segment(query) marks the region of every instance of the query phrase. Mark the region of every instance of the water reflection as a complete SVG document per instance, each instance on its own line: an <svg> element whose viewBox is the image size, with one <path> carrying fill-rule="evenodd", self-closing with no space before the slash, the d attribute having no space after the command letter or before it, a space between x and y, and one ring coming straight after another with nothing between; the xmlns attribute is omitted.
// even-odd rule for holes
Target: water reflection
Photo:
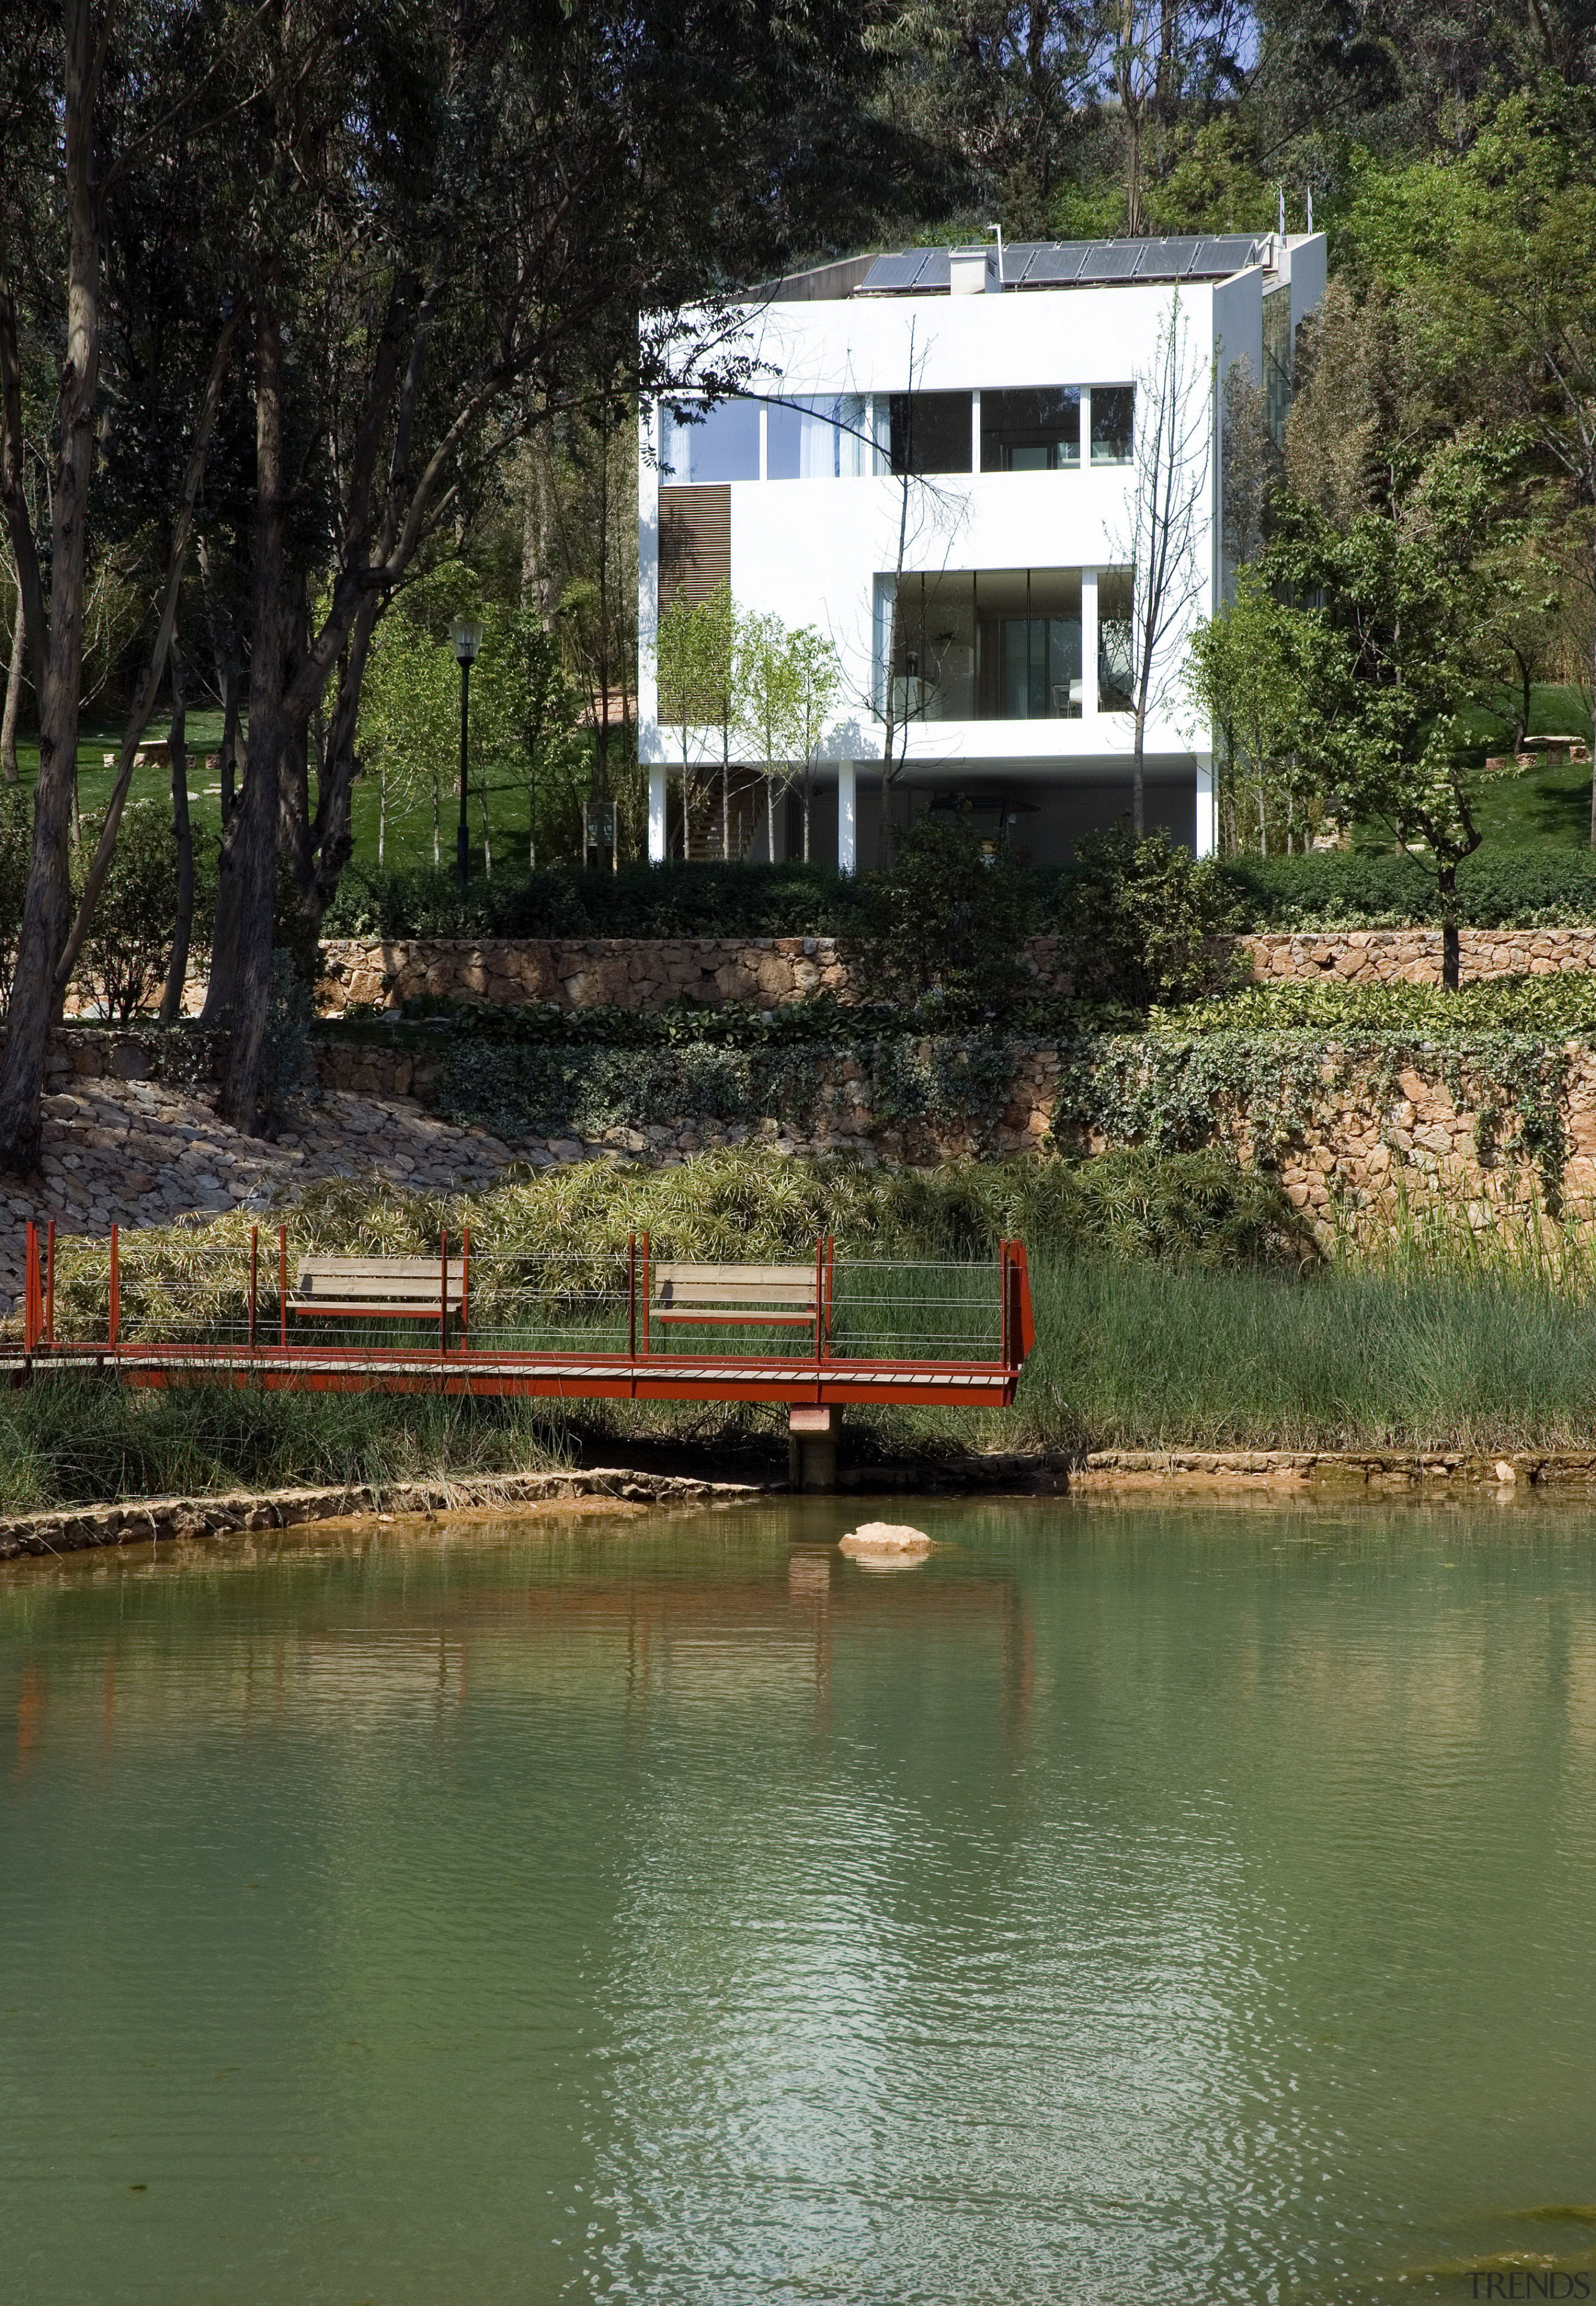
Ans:
<svg viewBox="0 0 1596 2306"><path fill-rule="evenodd" d="M254 1549L51 1565L0 1582L0 1924L13 1954L0 2033L0 2242L24 2296L742 2299L1356 2299L1515 2253L1583 2267L1596 2250L1596 2134L1588 1979L1596 1843L1596 1624L1591 1534L1573 1515L1121 1513L1047 1504L923 1509L938 1548L910 1576L876 1578L833 1549L849 1517L821 1503L665 1522L644 1517L262 1539Z"/></svg>

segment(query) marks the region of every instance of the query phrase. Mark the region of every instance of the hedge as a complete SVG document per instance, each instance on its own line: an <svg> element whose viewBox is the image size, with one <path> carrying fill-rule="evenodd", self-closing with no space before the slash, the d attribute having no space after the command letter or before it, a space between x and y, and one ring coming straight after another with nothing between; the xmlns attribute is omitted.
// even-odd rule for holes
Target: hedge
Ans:
<svg viewBox="0 0 1596 2306"><path fill-rule="evenodd" d="M449 874L425 869L378 873L360 867L347 869L323 923L323 935L337 937L621 937L856 935L862 933L873 875L846 878L819 866L704 865L633 866L616 875L561 868L474 881L463 899ZM1227 860L1216 871L1238 927L1259 929L1423 926L1438 922L1434 876L1420 860L1401 856L1336 852L1305 856ZM1596 854L1582 850L1479 852L1460 867L1459 889L1465 924L1478 927L1596 925ZM1074 872L1028 873L1040 927L1053 927Z"/></svg>

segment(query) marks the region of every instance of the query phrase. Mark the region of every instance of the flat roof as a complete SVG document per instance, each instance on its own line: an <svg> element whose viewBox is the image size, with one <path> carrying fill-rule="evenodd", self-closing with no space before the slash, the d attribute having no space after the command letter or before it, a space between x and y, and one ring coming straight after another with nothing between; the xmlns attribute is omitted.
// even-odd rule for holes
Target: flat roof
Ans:
<svg viewBox="0 0 1596 2306"><path fill-rule="evenodd" d="M1244 234L1045 243L1023 242L1007 244L1003 252L1003 289L1008 291L1226 278L1271 256L1275 235ZM955 252L942 246L879 255L850 294L857 295L933 295L950 291L950 258Z"/></svg>

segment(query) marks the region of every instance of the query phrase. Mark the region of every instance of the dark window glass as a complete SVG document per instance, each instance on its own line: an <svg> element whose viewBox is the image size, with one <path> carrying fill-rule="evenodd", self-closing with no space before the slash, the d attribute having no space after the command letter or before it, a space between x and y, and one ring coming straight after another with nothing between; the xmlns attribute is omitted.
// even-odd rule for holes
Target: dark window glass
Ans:
<svg viewBox="0 0 1596 2306"><path fill-rule="evenodd" d="M1056 470L1080 466L1080 392L1078 388L1039 388L1020 389L983 390L981 401L981 471Z"/></svg>
<svg viewBox="0 0 1596 2306"><path fill-rule="evenodd" d="M1094 465L1127 463L1131 459L1134 393L1133 386L1092 387L1090 397L1091 435L1091 460Z"/></svg>
<svg viewBox="0 0 1596 2306"><path fill-rule="evenodd" d="M892 474L967 474L971 470L972 400L969 392L892 393L890 402L890 457Z"/></svg>

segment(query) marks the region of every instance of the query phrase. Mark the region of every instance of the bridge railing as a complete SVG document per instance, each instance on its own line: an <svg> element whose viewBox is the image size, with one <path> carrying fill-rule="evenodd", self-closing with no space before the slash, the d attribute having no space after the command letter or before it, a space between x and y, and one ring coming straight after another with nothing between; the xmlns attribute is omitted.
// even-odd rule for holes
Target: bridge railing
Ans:
<svg viewBox="0 0 1596 2306"><path fill-rule="evenodd" d="M996 1260L894 1260L839 1255L827 1239L815 1243L815 1283L798 1318L739 1320L730 1315L661 1319L660 1251L644 1234L590 1251L530 1251L446 1234L437 1246L438 1288L398 1310L321 1312L302 1300L301 1276L312 1247L286 1226L259 1226L243 1241L235 1234L64 1236L30 1226L23 1336L30 1350L100 1351L167 1346L235 1355L357 1352L372 1359L425 1354L619 1357L626 1360L1008 1363L1019 1358L1021 1250L1005 1242ZM799 1255L779 1262L807 1275L811 1260Z"/></svg>

